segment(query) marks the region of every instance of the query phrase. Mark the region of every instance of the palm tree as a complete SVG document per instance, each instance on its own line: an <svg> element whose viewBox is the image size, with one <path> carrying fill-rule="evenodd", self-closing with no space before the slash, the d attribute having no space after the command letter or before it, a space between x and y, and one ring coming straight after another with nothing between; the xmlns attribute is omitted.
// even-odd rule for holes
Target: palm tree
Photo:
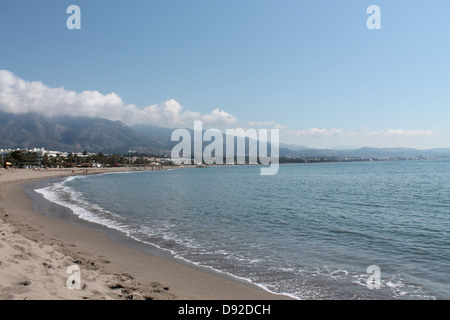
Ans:
<svg viewBox="0 0 450 320"><path fill-rule="evenodd" d="M14 150L16 151L12 151L9 156L13 159L15 164L16 164L21 168L26 159L25 160L25 155L19 150Z"/></svg>

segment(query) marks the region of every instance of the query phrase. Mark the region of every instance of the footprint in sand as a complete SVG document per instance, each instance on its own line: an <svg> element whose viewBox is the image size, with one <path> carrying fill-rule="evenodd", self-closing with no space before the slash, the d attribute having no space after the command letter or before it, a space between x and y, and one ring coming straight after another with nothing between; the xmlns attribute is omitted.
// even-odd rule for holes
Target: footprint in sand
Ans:
<svg viewBox="0 0 450 320"><path fill-rule="evenodd" d="M9 259L5 261L12 264L14 264L18 265L19 263L17 260Z"/></svg>
<svg viewBox="0 0 450 320"><path fill-rule="evenodd" d="M26 261L29 260L29 257L25 255L21 254L15 254L14 253L13 258L20 260Z"/></svg>
<svg viewBox="0 0 450 320"><path fill-rule="evenodd" d="M64 254L61 253L56 251L52 251L54 252L51 252L51 258L55 260L60 260L64 259L65 255L64 257Z"/></svg>
<svg viewBox="0 0 450 320"><path fill-rule="evenodd" d="M21 246L17 245L13 245L12 248L17 251L24 252L25 252L25 248Z"/></svg>
<svg viewBox="0 0 450 320"><path fill-rule="evenodd" d="M31 281L27 280L23 281L18 283L20 284L18 285L26 287L31 285Z"/></svg>

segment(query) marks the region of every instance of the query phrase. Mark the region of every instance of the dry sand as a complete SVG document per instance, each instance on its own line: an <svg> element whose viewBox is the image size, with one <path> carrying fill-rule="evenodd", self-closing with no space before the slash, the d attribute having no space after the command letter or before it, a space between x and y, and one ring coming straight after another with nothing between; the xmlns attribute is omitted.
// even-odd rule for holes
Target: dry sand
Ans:
<svg viewBox="0 0 450 320"><path fill-rule="evenodd" d="M288 297L272 294L252 284L168 258L149 254L111 241L105 234L33 211L32 202L22 184L33 181L85 173L82 169L76 170L54 169L38 171L26 170L8 170L0 169L0 299L190 299L194 300L211 299L238 300L246 299L253 300L284 299ZM80 268L81 289L68 289L67 282L68 278L76 274L67 273L69 267L75 265ZM128 170L116 168L112 169L89 169L89 174Z"/></svg>

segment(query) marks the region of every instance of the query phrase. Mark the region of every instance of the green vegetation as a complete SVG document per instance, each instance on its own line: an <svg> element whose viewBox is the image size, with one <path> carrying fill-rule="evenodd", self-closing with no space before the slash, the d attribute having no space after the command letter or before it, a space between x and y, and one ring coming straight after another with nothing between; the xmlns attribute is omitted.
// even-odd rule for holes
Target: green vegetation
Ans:
<svg viewBox="0 0 450 320"><path fill-rule="evenodd" d="M41 157L35 152L28 152L17 150L1 158L3 166L6 162L10 162L12 166L20 168L29 166L52 167L61 167L65 168L82 167L90 167L99 165L103 167L115 167L132 165L133 166L149 166L160 162L159 156L149 156L145 154L134 154L131 158L127 155L111 154L113 155L106 155L101 152L97 154L90 154L85 151L82 155L70 153L66 156L59 154L49 156L46 154ZM162 165L169 166L174 164L168 159L162 159Z"/></svg>
<svg viewBox="0 0 450 320"><path fill-rule="evenodd" d="M34 152L28 152L24 153L21 151L12 151L11 153L2 159L3 163L10 162L12 165L20 168L27 165L37 165L38 163L38 154Z"/></svg>

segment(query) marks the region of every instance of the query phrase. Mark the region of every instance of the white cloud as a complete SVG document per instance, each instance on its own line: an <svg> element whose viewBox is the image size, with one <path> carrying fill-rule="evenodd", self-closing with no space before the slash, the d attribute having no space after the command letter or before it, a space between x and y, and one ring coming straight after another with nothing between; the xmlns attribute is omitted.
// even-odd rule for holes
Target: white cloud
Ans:
<svg viewBox="0 0 450 320"><path fill-rule="evenodd" d="M181 105L173 99L141 109L132 104L125 104L116 93L103 94L97 91L84 91L79 93L61 88L51 88L39 81L26 81L6 70L0 70L0 110L10 113L18 114L32 112L42 113L49 116L65 115L99 117L111 120L120 120L128 124L144 123L170 127L187 127L192 126L195 120L202 120L207 125L225 125L236 123L237 119L232 115L217 108L208 114L190 111L184 111Z"/></svg>
<svg viewBox="0 0 450 320"><path fill-rule="evenodd" d="M249 124L252 128L253 127L268 126L272 126L276 124L274 121L268 122L255 122L253 121L249 122Z"/></svg>
<svg viewBox="0 0 450 320"><path fill-rule="evenodd" d="M395 137L424 137L431 136L435 134L432 130L408 130L398 129L392 130L394 129L387 129L389 130L384 130L372 132L368 133L373 136Z"/></svg>
<svg viewBox="0 0 450 320"><path fill-rule="evenodd" d="M343 131L339 129L334 128L330 129L311 128L309 129L294 131L289 131L289 133L294 135L298 137L304 137L321 138L330 137L339 135L343 135Z"/></svg>
<svg viewBox="0 0 450 320"><path fill-rule="evenodd" d="M332 129L326 129L312 128L310 129L294 131L289 131L287 132L298 137L320 138L324 138L336 136L361 137L393 137L397 138L422 137L426 137L431 136L436 134L431 130L416 130L392 129L376 131L370 131L369 129L365 129L360 132L354 132L344 133L343 130L334 128Z"/></svg>
<svg viewBox="0 0 450 320"><path fill-rule="evenodd" d="M291 136L288 143L301 144L311 147L320 148L333 148L337 146L368 147L402 147L421 148L423 149L440 146L434 142L436 138L442 137L441 134L431 130L416 129L416 130L397 129L377 130L372 130L368 128L362 128L358 131L344 131L340 129L324 129L313 128L305 130L287 131Z"/></svg>
<svg viewBox="0 0 450 320"><path fill-rule="evenodd" d="M207 125L229 125L237 122L236 118L230 114L217 108L210 113L211 114L203 115L202 117L202 121Z"/></svg>
<svg viewBox="0 0 450 320"><path fill-rule="evenodd" d="M271 127L274 129L283 129L287 127L288 126L278 124L274 121L266 122L260 122L250 121L249 124L250 127Z"/></svg>

